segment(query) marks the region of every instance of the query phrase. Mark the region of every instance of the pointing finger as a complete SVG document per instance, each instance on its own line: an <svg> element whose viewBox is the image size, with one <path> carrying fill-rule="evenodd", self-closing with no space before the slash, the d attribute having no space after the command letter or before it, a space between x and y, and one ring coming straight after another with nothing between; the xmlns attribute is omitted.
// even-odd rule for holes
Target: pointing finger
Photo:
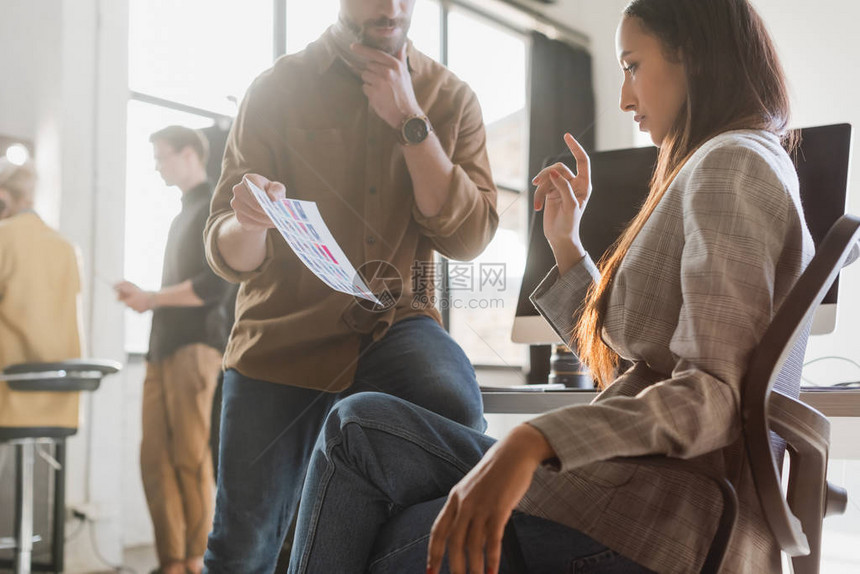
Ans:
<svg viewBox="0 0 860 574"><path fill-rule="evenodd" d="M590 158L580 144L569 132L564 135L564 140L576 160L577 177L584 176L586 180L590 180Z"/></svg>

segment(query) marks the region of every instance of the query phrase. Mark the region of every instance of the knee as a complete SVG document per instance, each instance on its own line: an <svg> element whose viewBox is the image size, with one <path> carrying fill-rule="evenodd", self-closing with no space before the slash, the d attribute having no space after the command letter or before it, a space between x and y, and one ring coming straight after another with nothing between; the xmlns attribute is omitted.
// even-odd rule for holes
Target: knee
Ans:
<svg viewBox="0 0 860 574"><path fill-rule="evenodd" d="M424 407L448 419L481 432L485 430L486 424L484 418L483 403L479 387L475 381L466 381L450 378L432 387L425 393L416 399Z"/></svg>
<svg viewBox="0 0 860 574"><path fill-rule="evenodd" d="M392 414L402 407L402 400L387 394L378 392L361 392L346 397L335 403L326 421L326 429L334 425L339 429L349 422L366 422L383 421L390 418Z"/></svg>
<svg viewBox="0 0 860 574"><path fill-rule="evenodd" d="M154 441L148 440L145 433L142 442L141 440L139 455L139 461L141 468L145 470L149 468L153 468L158 466L166 456L164 451L165 446Z"/></svg>
<svg viewBox="0 0 860 574"><path fill-rule="evenodd" d="M487 424L484 416L482 400L478 391L475 397L470 396L464 399L462 396L452 397L450 405L442 414L451 420L480 432L485 432Z"/></svg>

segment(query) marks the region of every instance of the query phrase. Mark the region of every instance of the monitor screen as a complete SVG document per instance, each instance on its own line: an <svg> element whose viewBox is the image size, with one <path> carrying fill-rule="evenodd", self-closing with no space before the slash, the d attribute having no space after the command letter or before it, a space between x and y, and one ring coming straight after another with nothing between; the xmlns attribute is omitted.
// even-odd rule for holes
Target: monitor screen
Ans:
<svg viewBox="0 0 860 574"><path fill-rule="evenodd" d="M582 221L580 231L583 245L596 262L606 252L637 212L646 198L658 151L654 146L593 153L591 157L591 168L593 192ZM851 137L851 126L846 124L799 129L801 141L793 156L800 184L800 193L808 228L817 247L835 221L845 212ZM517 343L546 344L560 341L558 337L540 316L528 298L556 262L543 234L542 214L535 213L532 220L527 260L519 296L512 338ZM830 333L835 327L838 279L826 296L814 319L812 334ZM545 165L560 161L571 167L575 164L570 153L546 160Z"/></svg>

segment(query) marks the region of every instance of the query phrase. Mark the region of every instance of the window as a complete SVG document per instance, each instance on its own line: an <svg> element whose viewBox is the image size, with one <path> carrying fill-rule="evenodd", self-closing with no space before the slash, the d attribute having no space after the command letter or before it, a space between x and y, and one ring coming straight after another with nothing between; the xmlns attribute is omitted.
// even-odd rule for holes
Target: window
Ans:
<svg viewBox="0 0 860 574"><path fill-rule="evenodd" d="M225 115L235 115L236 105L253 79L272 63L273 9L271 0L246 0L240 4L212 2L208 0L131 0L129 8L129 86L132 91Z"/></svg>
<svg viewBox="0 0 860 574"><path fill-rule="evenodd" d="M410 27L409 36L416 48L433 59L441 61L441 13L439 3L433 0L418 0L415 5L412 23Z"/></svg>
<svg viewBox="0 0 860 574"><path fill-rule="evenodd" d="M180 191L166 188L155 170L149 134L170 124L179 124L194 128L210 127L218 116L234 116L239 102L252 79L272 63L273 7L271 0L248 0L240 7L201 0L132 0L129 5L129 87L132 93L128 106L125 263L124 276L145 289L156 289L160 286L164 248L170 223L180 208ZM145 352L148 347L150 313L142 315L126 310L126 351Z"/></svg>
<svg viewBox="0 0 860 574"><path fill-rule="evenodd" d="M317 39L338 17L340 3L335 1L320 2L316 1L287 1L286 10L286 53L291 54L302 50L311 42Z"/></svg>
<svg viewBox="0 0 860 574"><path fill-rule="evenodd" d="M499 189L498 208L500 219L498 231L488 247L475 261L465 265L454 261L449 264L449 328L452 335L463 347L473 363L481 365L522 366L527 360L527 347L511 342L510 337L526 256L528 211L527 198L528 129L526 87L528 39L523 35L483 19L462 8L450 11L448 18L448 67L474 89L481 106L487 133L487 147L494 179ZM472 289L457 290L465 284L461 275L468 270L472 273Z"/></svg>

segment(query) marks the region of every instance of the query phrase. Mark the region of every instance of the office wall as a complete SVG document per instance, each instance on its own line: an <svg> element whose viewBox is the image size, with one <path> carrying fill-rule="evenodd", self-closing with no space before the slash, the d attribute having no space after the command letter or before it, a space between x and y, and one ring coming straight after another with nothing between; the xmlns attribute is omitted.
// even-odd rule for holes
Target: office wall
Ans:
<svg viewBox="0 0 860 574"><path fill-rule="evenodd" d="M127 96L127 2L123 0L38 0L0 0L0 132L34 141L40 179L35 207L48 223L55 226L80 247L83 255L84 319L89 355L122 360L122 310L114 304L109 279L121 276L124 199L125 104ZM95 555L88 539L91 535L102 556L116 564L122 557L122 529L118 527L122 504L121 458L122 450L122 375L106 380L101 390L82 400L82 423L78 435L69 441L66 494L68 505L88 505L97 520L67 547L67 571L90 571L106 568Z"/></svg>
<svg viewBox="0 0 860 574"><path fill-rule="evenodd" d="M59 120L61 72L59 61L55 56L59 51L61 39L59 19L55 17L61 6L61 1L47 0L36 6L25 0L2 0L0 12L0 43L4 47L0 59L0 81L3 87L0 91L0 131L6 135L24 138L34 142L38 148L37 161L41 174L40 193L37 199L37 207L44 218L52 224L58 224L60 203L58 169L51 168L59 163ZM41 31L38 40L33 34L34 29Z"/></svg>

